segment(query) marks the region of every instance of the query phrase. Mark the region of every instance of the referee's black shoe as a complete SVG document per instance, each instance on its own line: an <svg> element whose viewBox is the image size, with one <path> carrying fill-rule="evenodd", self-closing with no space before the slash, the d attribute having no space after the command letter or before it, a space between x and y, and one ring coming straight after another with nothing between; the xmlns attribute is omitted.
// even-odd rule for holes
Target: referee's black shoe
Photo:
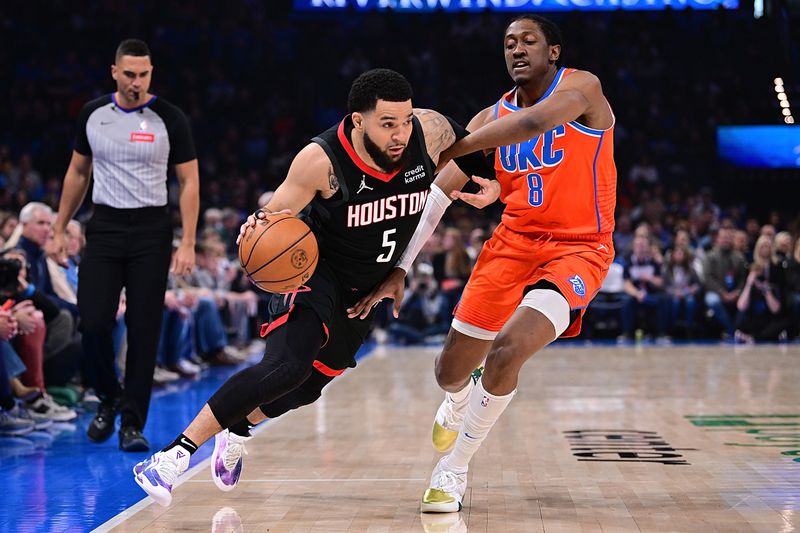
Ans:
<svg viewBox="0 0 800 533"><path fill-rule="evenodd" d="M119 432L119 446L121 450L129 452L135 452L148 451L150 447L149 443L142 433L140 429L130 426L122 427Z"/></svg>
<svg viewBox="0 0 800 533"><path fill-rule="evenodd" d="M98 408L96 415L90 424L87 433L88 438L92 441L100 443L109 439L114 432L115 428L115 421L117 413L117 409L116 404L102 403Z"/></svg>

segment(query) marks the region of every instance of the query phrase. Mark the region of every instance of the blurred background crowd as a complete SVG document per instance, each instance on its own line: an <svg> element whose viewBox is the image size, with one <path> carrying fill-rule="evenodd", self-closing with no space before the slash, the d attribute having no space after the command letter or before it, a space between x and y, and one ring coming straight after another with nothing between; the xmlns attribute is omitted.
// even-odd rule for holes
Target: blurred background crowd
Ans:
<svg viewBox="0 0 800 533"><path fill-rule="evenodd" d="M436 109L464 124L478 111L493 104L511 85L502 58L502 34L509 17L502 15L302 14L264 2L131 3L111 0L85 6L80 14L66 1L48 2L49 17L39 17L38 2L20 4L14 17L0 19L0 31L16 46L0 48L0 133L0 241L4 257L20 264L5 296L30 301L5 310L0 319L0 347L3 357L0 398L19 428L69 420L97 402L91 391L83 388L75 290L83 240L81 223L91 214L84 208L69 229L70 268L59 267L47 257L48 240L74 138L77 113L86 101L114 90L108 71L119 39L134 36L150 43L154 68L153 92L179 105L189 116L199 156L202 205L195 274L169 280L156 383L198 376L208 365L238 365L258 349L257 330L266 295L255 292L243 278L236 257L235 239L242 221L279 185L295 153L315 135L344 117L347 90L358 73L373 67L392 67L407 76L415 89L414 105ZM800 71L798 51L786 29L742 11L554 14L565 35L564 64L597 73L616 115L615 151L619 180L615 243L617 257L602 290L587 312L582 338L668 343L678 339L791 342L797 338L800 313L800 213L797 207L798 172L731 168L716 159L716 129L718 125L783 123L773 90L774 77ZM399 321L382 316L373 335L376 342L440 343L477 255L499 219L501 203L480 211L455 203L425 248L411 274ZM121 362L125 355L124 297L120 304L116 347ZM178 228L176 181L169 192ZM796 94L800 86L787 77L787 92ZM22 400L7 408L8 397Z"/></svg>

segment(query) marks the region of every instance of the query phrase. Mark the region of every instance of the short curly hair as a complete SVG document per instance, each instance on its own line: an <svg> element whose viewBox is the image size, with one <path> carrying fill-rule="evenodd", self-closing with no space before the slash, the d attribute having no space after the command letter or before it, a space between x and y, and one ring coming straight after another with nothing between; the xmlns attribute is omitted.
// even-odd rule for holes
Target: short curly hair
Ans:
<svg viewBox="0 0 800 533"><path fill-rule="evenodd" d="M352 83L348 98L348 109L350 113L357 112L361 113L374 110L379 99L391 102L404 102L411 99L413 94L411 86L405 77L397 72L389 69L380 68L367 71L358 76Z"/></svg>

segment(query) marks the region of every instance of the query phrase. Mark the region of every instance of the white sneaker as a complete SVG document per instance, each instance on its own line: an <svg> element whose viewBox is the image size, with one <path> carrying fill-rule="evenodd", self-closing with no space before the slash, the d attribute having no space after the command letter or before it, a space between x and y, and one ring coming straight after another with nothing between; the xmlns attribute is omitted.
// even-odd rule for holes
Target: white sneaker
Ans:
<svg viewBox="0 0 800 533"><path fill-rule="evenodd" d="M159 366L155 366L153 380L154 384L161 385L175 381L176 381L182 377L178 373L170 371L165 368Z"/></svg>
<svg viewBox="0 0 800 533"><path fill-rule="evenodd" d="M438 409L435 418L432 433L432 443L435 449L441 453L446 453L451 450L455 443L461 426L463 422L469 402L468 400L469 396L462 402L458 404L452 401L450 394L446 392L444 400ZM472 385L476 384L483 371L483 367L478 367L471 375Z"/></svg>
<svg viewBox="0 0 800 533"><path fill-rule="evenodd" d="M253 438L252 436L244 437L234 434L227 429L215 435L215 446L211 461L212 477L216 486L221 490L226 492L234 489L237 485L240 478L243 462L243 455L247 454L245 447L245 443Z"/></svg>
<svg viewBox="0 0 800 533"><path fill-rule="evenodd" d="M34 419L48 419L59 422L65 422L77 418L77 413L73 410L58 404L54 401L52 397L46 394L41 396L32 402L28 403L25 407Z"/></svg>
<svg viewBox="0 0 800 533"><path fill-rule="evenodd" d="M467 471L459 472L448 470L444 464L447 456L441 458L432 473L430 485L423 495L420 511L425 512L444 513L459 512L462 508L462 502L467 484Z"/></svg>
<svg viewBox="0 0 800 533"><path fill-rule="evenodd" d="M150 458L135 465L133 471L136 483L161 506L169 506L172 500L171 491L179 475L186 471L189 465L190 453L181 446L176 446L169 450L157 452Z"/></svg>
<svg viewBox="0 0 800 533"><path fill-rule="evenodd" d="M187 359L180 359L176 364L168 366L168 370L169 370L178 374L183 377L187 377L194 378L201 372L201 368Z"/></svg>

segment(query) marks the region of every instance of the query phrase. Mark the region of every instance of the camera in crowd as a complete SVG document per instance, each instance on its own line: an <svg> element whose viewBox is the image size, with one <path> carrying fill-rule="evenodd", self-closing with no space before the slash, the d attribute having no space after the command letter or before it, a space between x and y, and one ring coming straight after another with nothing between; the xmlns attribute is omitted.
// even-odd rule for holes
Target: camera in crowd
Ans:
<svg viewBox="0 0 800 533"><path fill-rule="evenodd" d="M0 302L14 297L19 291L20 286L19 281L19 275L22 265L18 259L0 257Z"/></svg>

